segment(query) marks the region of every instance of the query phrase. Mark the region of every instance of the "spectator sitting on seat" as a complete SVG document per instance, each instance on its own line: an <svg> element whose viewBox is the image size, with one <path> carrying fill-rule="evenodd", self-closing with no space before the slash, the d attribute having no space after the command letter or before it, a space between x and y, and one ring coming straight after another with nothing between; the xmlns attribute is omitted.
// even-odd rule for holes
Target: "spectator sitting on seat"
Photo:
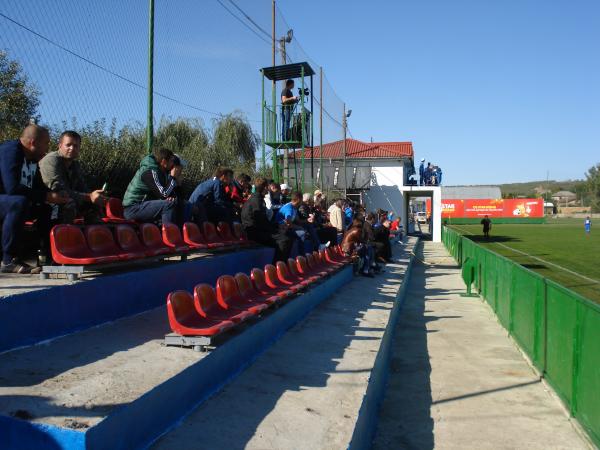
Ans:
<svg viewBox="0 0 600 450"><path fill-rule="evenodd" d="M363 238L363 222L361 218L356 217L353 220L349 228L344 235L341 246L343 251L346 256L356 256L359 260L359 265L358 269L361 275L368 277L373 277L373 270L371 264L373 252Z"/></svg>
<svg viewBox="0 0 600 450"><path fill-rule="evenodd" d="M352 223L354 216L353 204L351 200L346 200L344 206L344 229L348 229Z"/></svg>
<svg viewBox="0 0 600 450"><path fill-rule="evenodd" d="M267 209L267 213L269 220L273 219L276 213L283 204L281 200L281 196L280 185L272 180L268 186L268 192L264 198L265 204Z"/></svg>
<svg viewBox="0 0 600 450"><path fill-rule="evenodd" d="M365 222L363 228L363 239L370 245L374 246L375 250L375 255L378 260L382 262L386 262L386 249L384 244L381 240L376 237L374 224L375 225L377 221L377 217L375 213L370 213L365 217Z"/></svg>
<svg viewBox="0 0 600 450"><path fill-rule="evenodd" d="M329 221L333 227L335 227L338 233L344 233L344 215L342 210L343 202L341 199L337 199L329 208L327 212L328 212L329 216Z"/></svg>
<svg viewBox="0 0 600 450"><path fill-rule="evenodd" d="M256 178L254 185L254 191L248 200L243 204L241 212L241 217L242 225L249 239L263 245L275 248L275 252L273 262L282 261L287 261L291 250L292 242L292 238L287 235L287 230L280 231L279 227L272 222L267 216L267 210L265 205L264 198L268 190L268 185L266 180L262 178Z"/></svg>
<svg viewBox="0 0 600 450"><path fill-rule="evenodd" d="M318 189L314 191L313 201L314 203L314 207L322 210L326 209L324 207L325 199L323 194L322 191Z"/></svg>
<svg viewBox="0 0 600 450"><path fill-rule="evenodd" d="M50 153L40 160L39 169L43 182L51 191L66 193L70 199L68 203L61 205L56 205L54 209L59 223L73 223L76 217L83 216L86 224L101 222L101 209L107 200L102 190L90 191L85 182L82 168L78 160L81 143L81 137L76 131L65 131L59 136L58 150Z"/></svg>
<svg viewBox="0 0 600 450"><path fill-rule="evenodd" d="M189 200L194 206L194 210L196 214L197 223L201 223L207 220L215 224L221 221L231 224L234 216L233 211L233 203L230 196L228 196L224 188L232 183L233 173L232 169L218 167L212 178L199 184L192 193Z"/></svg>
<svg viewBox="0 0 600 450"><path fill-rule="evenodd" d="M174 164L174 154L171 150L164 148L157 148L154 153L143 158L137 171L127 187L123 200L125 219L143 222L155 222L159 220L163 223L175 223L177 202L176 191L179 182L171 174Z"/></svg>
<svg viewBox="0 0 600 450"><path fill-rule="evenodd" d="M231 183L225 187L225 191L232 201L234 218L238 222L240 219L241 207L247 199L251 189L250 185L251 183L251 177L243 173L237 176Z"/></svg>
<svg viewBox="0 0 600 450"><path fill-rule="evenodd" d="M382 258L384 262L388 263L392 261L391 257L392 255L392 251L390 239L390 226L391 222L384 216L382 216L380 225L374 228L374 233L375 241L381 243L381 246L375 244L378 249L378 257Z"/></svg>
<svg viewBox="0 0 600 450"><path fill-rule="evenodd" d="M302 202L298 208L298 212L299 222L309 235L315 249L321 248L321 242L317 232L316 213L313 207L313 201L309 192L302 195Z"/></svg>
<svg viewBox="0 0 600 450"><path fill-rule="evenodd" d="M174 197L176 197L177 201L176 206L175 223L182 224L191 220L192 216L192 204L185 199L183 189L183 170L189 164L179 155L174 153L173 166L170 173L172 178L174 178L177 184L173 192Z"/></svg>
<svg viewBox="0 0 600 450"><path fill-rule="evenodd" d="M281 205L284 205L290 202L290 196L291 190L290 186L284 183L280 185L281 193Z"/></svg>
<svg viewBox="0 0 600 450"><path fill-rule="evenodd" d="M23 241L22 236L25 220L35 219L40 245L39 251L42 258L48 256L51 206L47 203L63 205L71 200L65 193L48 191L41 178L37 164L47 153L50 140L48 130L33 124L26 127L18 140L6 141L0 145L0 218L2 222L2 245L3 255L1 265L1 273L39 273L41 268L31 266L19 259L20 247Z"/></svg>

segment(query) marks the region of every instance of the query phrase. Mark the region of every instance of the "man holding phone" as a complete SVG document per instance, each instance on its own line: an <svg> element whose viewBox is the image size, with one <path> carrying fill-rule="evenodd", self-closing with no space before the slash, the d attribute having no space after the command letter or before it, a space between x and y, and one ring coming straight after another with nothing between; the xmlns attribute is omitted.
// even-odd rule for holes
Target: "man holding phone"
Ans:
<svg viewBox="0 0 600 450"><path fill-rule="evenodd" d="M39 163L40 172L44 183L50 191L61 193L69 197L69 201L61 205L56 205L53 209L53 217L60 223L73 223L78 216L82 216L86 224L100 223L102 215L102 209L107 199L103 190L90 191L85 182L82 168L78 159L80 154L81 144L81 137L77 132L69 130L62 133L59 138L58 150L47 154Z"/></svg>

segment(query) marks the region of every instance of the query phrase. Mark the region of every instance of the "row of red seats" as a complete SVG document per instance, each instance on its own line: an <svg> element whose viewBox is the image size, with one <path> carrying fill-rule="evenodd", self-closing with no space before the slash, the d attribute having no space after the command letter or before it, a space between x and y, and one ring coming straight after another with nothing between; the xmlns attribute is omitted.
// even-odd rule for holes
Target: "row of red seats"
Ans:
<svg viewBox="0 0 600 450"><path fill-rule="evenodd" d="M258 268L251 269L250 276L240 272L234 276L224 275L218 278L215 289L206 283L195 286L193 295L183 289L169 293L167 299L167 308L169 323L172 331L183 336L204 336L213 337L251 318L259 315L269 307L281 304L344 267L351 260L344 256L339 246L292 259L277 262L275 266L269 264L262 270Z"/></svg>
<svg viewBox="0 0 600 450"><path fill-rule="evenodd" d="M114 228L114 234L107 225L89 225L83 229L73 225L55 225L51 231L50 238L52 257L57 264L81 265L101 264L174 254L184 254L190 251L244 246L253 244L246 237L240 224L234 222L233 233L228 223L220 222L216 228L212 223L204 222L202 232L196 223L188 222L183 225L183 234L176 224L163 224L162 231L155 224L145 223L139 225L139 235L133 225L125 224L117 224Z"/></svg>

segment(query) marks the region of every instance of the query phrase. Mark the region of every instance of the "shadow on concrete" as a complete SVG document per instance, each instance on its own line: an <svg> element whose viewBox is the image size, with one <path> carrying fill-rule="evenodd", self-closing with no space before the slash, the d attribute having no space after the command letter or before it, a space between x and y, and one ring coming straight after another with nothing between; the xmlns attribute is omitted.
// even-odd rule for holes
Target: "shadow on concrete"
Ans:
<svg viewBox="0 0 600 450"><path fill-rule="evenodd" d="M413 264L413 271L407 294L395 332L390 372L386 394L380 413L378 427L373 445L373 449L430 449L434 448L433 421L430 412L432 401L430 379L431 369L426 335L439 331L434 329L426 329L429 322L463 317L458 315L446 316L425 315L432 312L425 309L425 296L431 301L447 301L449 294L453 294L457 290L450 290L427 288L425 284L425 272L429 266L424 264ZM422 247L416 253L422 255ZM435 300L430 297L440 297Z"/></svg>
<svg viewBox="0 0 600 450"><path fill-rule="evenodd" d="M541 380L534 380L532 381L515 384L487 390L479 391L471 393L439 400L433 402L432 404L438 404L450 402L489 394L515 389L532 385L537 384L541 382Z"/></svg>
<svg viewBox="0 0 600 450"><path fill-rule="evenodd" d="M234 381L211 399L200 406L175 430L159 439L152 448L159 449L184 448L226 448L232 450L245 448L256 435L263 421L275 421L276 435L272 441L266 437L255 444L271 447L300 448L303 434L312 422L320 416L329 416L332 405L327 402L326 397L318 396L319 388L329 387L328 382L332 374L370 373L371 367L347 368L337 368L354 341L380 341L384 328L359 325L366 314L375 309L390 310L398 291L389 287L398 285L397 275L390 271L379 276L374 280L356 277L349 288L367 295L350 295L347 287L337 295L325 301L304 320L298 324ZM298 396L291 393L315 390L315 394L306 396L304 400L292 401L295 406L289 407L290 400L281 401L283 396ZM223 432L223 423L231 423L235 425L227 432ZM375 282L385 284L382 288L375 290ZM377 336L363 335L373 331ZM263 431L270 427L262 426Z"/></svg>

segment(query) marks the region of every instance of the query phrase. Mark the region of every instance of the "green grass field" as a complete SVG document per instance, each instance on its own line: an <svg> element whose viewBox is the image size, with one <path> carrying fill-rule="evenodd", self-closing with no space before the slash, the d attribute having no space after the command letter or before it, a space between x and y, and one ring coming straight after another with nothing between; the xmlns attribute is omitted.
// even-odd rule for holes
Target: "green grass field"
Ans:
<svg viewBox="0 0 600 450"><path fill-rule="evenodd" d="M452 228L483 246L516 262L600 304L600 222L592 225L592 232L588 235L584 232L583 219L548 219L547 224L504 224L492 225L490 240L484 239L481 225L453 225Z"/></svg>

